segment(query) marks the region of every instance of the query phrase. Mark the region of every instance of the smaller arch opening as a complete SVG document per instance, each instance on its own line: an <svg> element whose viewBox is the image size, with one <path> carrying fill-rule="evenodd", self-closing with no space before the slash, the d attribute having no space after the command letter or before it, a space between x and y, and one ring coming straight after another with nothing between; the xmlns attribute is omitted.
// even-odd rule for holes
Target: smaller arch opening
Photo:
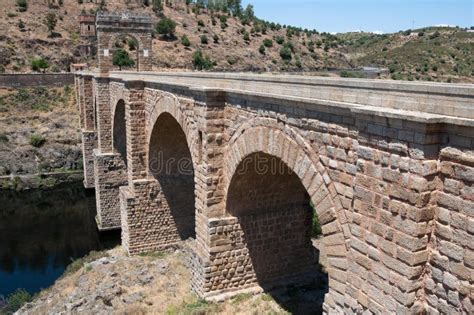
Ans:
<svg viewBox="0 0 474 315"><path fill-rule="evenodd" d="M119 153L126 167L127 165L127 146L126 129L125 106L125 102L121 99L117 104L115 109L113 131L113 145L115 152Z"/></svg>
<svg viewBox="0 0 474 315"><path fill-rule="evenodd" d="M177 234L181 240L195 237L195 199L194 168L191 153L186 139L186 135L180 125L170 113L164 113L159 116L151 133L149 152L149 172L158 182L161 188L163 194L165 207L169 209L171 216L170 224L175 226Z"/></svg>
<svg viewBox="0 0 474 315"><path fill-rule="evenodd" d="M249 155L240 162L232 178L228 191L226 208L228 212L237 218L240 231L237 232L235 249L248 253L242 263L247 278L250 274L252 281L259 285L277 301L287 311L297 314L310 312L316 314L321 313L324 296L328 291L328 275L320 264L326 261L320 250L322 244L317 231L319 221L310 201L310 197L298 176L280 158L261 152L257 152Z"/></svg>

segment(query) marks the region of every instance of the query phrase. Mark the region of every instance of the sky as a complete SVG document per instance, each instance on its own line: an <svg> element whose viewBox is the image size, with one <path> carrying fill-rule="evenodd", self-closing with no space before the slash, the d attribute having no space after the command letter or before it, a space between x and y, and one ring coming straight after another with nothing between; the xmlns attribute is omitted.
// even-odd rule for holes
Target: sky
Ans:
<svg viewBox="0 0 474 315"><path fill-rule="evenodd" d="M389 33L408 29L439 25L456 25L462 27L469 27L474 25L474 0L242 0L242 5L253 4L256 16L265 20L306 28L315 29L322 32L336 32L363 31Z"/></svg>

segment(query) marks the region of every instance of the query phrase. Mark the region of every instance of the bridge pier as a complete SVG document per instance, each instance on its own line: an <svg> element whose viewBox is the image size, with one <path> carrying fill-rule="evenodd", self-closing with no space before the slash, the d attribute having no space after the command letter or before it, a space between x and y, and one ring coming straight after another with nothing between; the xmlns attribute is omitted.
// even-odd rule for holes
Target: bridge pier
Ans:
<svg viewBox="0 0 474 315"><path fill-rule="evenodd" d="M122 186L127 185L126 168L122 159L119 153L101 153L97 148L94 152L94 166L95 186L97 209L97 222L99 230L103 230L120 229L121 224L120 215L119 188Z"/></svg>

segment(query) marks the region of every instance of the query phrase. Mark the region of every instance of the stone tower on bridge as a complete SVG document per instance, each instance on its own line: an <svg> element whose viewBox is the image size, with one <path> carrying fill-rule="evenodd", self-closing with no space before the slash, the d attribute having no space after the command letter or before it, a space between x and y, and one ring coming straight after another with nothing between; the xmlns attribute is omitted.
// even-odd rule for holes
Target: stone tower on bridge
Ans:
<svg viewBox="0 0 474 315"><path fill-rule="evenodd" d="M128 12L120 13L97 12L96 23L98 46L99 68L103 75L113 69L112 58L114 52L116 48L115 44L118 39L125 37L130 37L139 45L136 49L136 71L151 71L152 67L152 22L150 17L146 16L138 16Z"/></svg>
<svg viewBox="0 0 474 315"><path fill-rule="evenodd" d="M473 313L474 229L474 86L468 85L361 80L274 75L183 73L145 73L112 71L105 51L120 30L142 39L140 53L145 59L147 32L137 33L140 28L125 15L112 15L103 19L111 23L98 28L102 56L99 73L76 73L76 89L82 124L85 186L96 190L99 229L122 228L122 246L132 255L165 248L189 237L193 238L192 287L203 298L226 297L243 292L267 291L282 284L308 280L316 263L310 235L312 215L319 216L327 259L329 289L324 300L324 311L333 314L347 313L454 314Z"/></svg>

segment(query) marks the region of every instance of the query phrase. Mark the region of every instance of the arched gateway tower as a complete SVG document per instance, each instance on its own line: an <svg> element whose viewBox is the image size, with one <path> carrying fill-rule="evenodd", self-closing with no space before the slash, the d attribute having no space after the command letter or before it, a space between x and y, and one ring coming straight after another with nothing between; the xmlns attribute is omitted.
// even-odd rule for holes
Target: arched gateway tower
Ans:
<svg viewBox="0 0 474 315"><path fill-rule="evenodd" d="M111 62L114 41L124 35L132 36L138 43L138 67L140 71L151 70L151 23L149 18L120 14L100 14L97 18L99 69L97 73L80 72L76 73L76 90L82 126L85 186L96 190L99 229L122 228L122 246L132 255L168 247L188 237L193 237L192 287L203 298L213 298L260 290L305 279L316 263L310 237L311 217L317 214L322 227L322 239L327 257L329 288L324 299L324 311L333 314L430 313L461 314L473 311L474 228L474 89L472 85L270 75L207 73L145 73L112 71Z"/></svg>

